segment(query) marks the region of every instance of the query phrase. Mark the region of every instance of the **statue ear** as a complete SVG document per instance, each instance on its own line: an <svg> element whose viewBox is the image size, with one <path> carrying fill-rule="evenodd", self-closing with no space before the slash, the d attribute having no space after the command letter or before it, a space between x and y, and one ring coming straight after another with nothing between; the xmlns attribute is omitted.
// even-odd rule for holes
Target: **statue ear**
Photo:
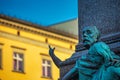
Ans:
<svg viewBox="0 0 120 80"><path fill-rule="evenodd" d="M97 37L98 41L100 37L100 32L99 32Z"/></svg>
<svg viewBox="0 0 120 80"><path fill-rule="evenodd" d="M100 37L100 32L95 25L94 27L93 25L94 29L96 36L95 36L97 39L97 41Z"/></svg>
<svg viewBox="0 0 120 80"><path fill-rule="evenodd" d="M98 41L99 38L97 33L95 31L93 35L94 41Z"/></svg>

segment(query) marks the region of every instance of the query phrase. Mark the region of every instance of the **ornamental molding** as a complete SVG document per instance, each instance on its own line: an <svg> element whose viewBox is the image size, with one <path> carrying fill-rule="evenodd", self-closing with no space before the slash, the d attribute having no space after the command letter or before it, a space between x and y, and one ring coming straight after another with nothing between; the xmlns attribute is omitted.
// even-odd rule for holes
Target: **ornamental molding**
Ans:
<svg viewBox="0 0 120 80"><path fill-rule="evenodd" d="M1 37L13 40L14 41L19 41L23 43L28 44L34 45L40 47L40 46L44 48L48 49L48 44L40 41L32 40L34 39L29 39L24 37L20 37L13 34L11 34L4 32L0 31L0 37ZM67 54L71 54L75 51L62 47L56 45L50 44L51 45L55 47L56 47L56 51L63 53L63 52ZM21 48L21 46L17 45L18 46L14 45L11 45L12 48L18 48L16 49L26 50L26 48L25 47ZM6 44L3 42L1 43L0 44L2 45ZM47 53L47 52L46 51L46 53Z"/></svg>
<svg viewBox="0 0 120 80"><path fill-rule="evenodd" d="M77 37L73 35L67 33L56 31L55 30L50 28L46 28L33 24L28 22L28 23L24 21L18 20L14 18L12 18L2 15L0 15L0 25L4 25L4 26L13 28L17 30L20 30L28 32L35 34L40 35L47 37L53 38L67 42L71 43L72 44L76 44L77 42Z"/></svg>

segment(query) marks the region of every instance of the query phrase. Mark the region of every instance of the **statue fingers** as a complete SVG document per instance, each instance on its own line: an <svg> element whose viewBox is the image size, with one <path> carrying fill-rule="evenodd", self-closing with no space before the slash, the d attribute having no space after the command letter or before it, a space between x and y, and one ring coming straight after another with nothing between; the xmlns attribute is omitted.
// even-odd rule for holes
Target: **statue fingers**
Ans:
<svg viewBox="0 0 120 80"><path fill-rule="evenodd" d="M50 50L51 48L50 44L49 46L48 44L49 48Z"/></svg>
<svg viewBox="0 0 120 80"><path fill-rule="evenodd" d="M53 49L50 45L48 45L50 50L55 50L55 46Z"/></svg>
<svg viewBox="0 0 120 80"><path fill-rule="evenodd" d="M52 49L55 50L55 47Z"/></svg>

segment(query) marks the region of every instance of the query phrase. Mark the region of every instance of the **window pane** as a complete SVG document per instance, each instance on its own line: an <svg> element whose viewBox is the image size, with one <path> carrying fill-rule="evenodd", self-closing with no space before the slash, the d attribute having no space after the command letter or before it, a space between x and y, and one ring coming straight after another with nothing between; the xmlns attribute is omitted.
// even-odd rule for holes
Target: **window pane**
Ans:
<svg viewBox="0 0 120 80"><path fill-rule="evenodd" d="M23 71L23 62L21 61L19 61L19 65L18 68L19 66L19 71Z"/></svg>
<svg viewBox="0 0 120 80"><path fill-rule="evenodd" d="M45 76L45 67L43 65L42 70L42 75Z"/></svg>
<svg viewBox="0 0 120 80"><path fill-rule="evenodd" d="M23 58L23 54L19 54L19 56L22 60Z"/></svg>
<svg viewBox="0 0 120 80"><path fill-rule="evenodd" d="M52 63L49 61L46 62L50 65Z"/></svg>
<svg viewBox="0 0 120 80"><path fill-rule="evenodd" d="M14 70L17 70L17 60L14 59Z"/></svg>
<svg viewBox="0 0 120 80"><path fill-rule="evenodd" d="M14 56L15 58L17 53L15 52L14 52Z"/></svg>
<svg viewBox="0 0 120 80"><path fill-rule="evenodd" d="M47 76L50 77L51 77L51 67L47 67Z"/></svg>
<svg viewBox="0 0 120 80"><path fill-rule="evenodd" d="M44 59L42 61L44 64L46 60Z"/></svg>

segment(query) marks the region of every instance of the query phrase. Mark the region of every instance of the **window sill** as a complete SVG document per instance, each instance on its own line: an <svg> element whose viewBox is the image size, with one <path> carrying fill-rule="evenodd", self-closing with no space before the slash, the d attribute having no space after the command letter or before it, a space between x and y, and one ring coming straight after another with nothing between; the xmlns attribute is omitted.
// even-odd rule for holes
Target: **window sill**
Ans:
<svg viewBox="0 0 120 80"><path fill-rule="evenodd" d="M25 74L25 72L23 71L18 71L12 70L12 72L15 72Z"/></svg>
<svg viewBox="0 0 120 80"><path fill-rule="evenodd" d="M52 80L54 79L51 77L47 77L43 76L40 78L44 78Z"/></svg>

